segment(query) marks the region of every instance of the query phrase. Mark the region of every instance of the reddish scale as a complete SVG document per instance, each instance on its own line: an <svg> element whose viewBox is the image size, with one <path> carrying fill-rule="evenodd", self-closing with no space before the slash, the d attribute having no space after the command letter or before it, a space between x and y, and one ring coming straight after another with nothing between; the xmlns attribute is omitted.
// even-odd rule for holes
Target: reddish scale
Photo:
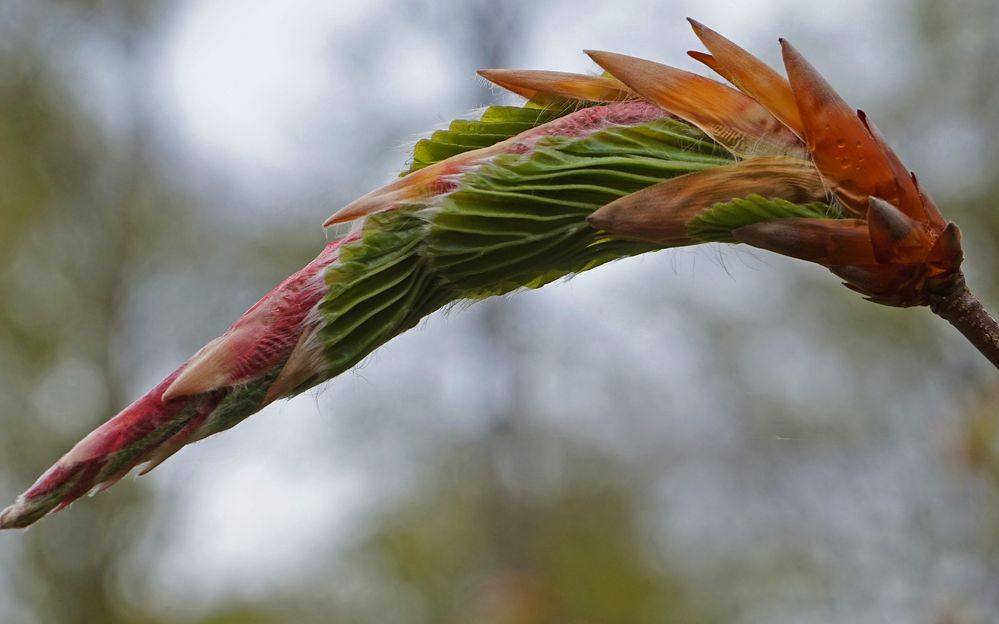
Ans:
<svg viewBox="0 0 999 624"><path fill-rule="evenodd" d="M113 453L139 441L151 432L176 417L191 401L187 398L166 402L160 399L163 392L180 373L178 368L151 391L95 430L78 443L56 464L42 475L22 497L27 501L44 497L72 482L73 487L60 497L59 506L63 507L88 491L96 484L95 479L110 458Z"/></svg>
<svg viewBox="0 0 999 624"><path fill-rule="evenodd" d="M431 196L435 196L450 193L456 190L459 185L455 180L448 178L438 178L431 183L428 190Z"/></svg>
<svg viewBox="0 0 999 624"><path fill-rule="evenodd" d="M439 171L438 175L425 185L425 191L428 197L434 197L450 193L456 191L460 186L456 179L463 171L469 167L469 163L459 161L449 164L445 161L439 164Z"/></svg>
<svg viewBox="0 0 999 624"><path fill-rule="evenodd" d="M185 363L146 394L92 432L77 444L56 464L41 476L22 498L26 506L72 484L59 498L56 510L63 508L105 480L116 479L166 445L168 454L183 445L232 389L224 388L205 394L186 396L164 401L162 395L184 369ZM339 246L358 239L360 235L356 235L329 243L315 260L280 284L249 309L233 327L239 326L240 322L266 306L267 332L254 342L245 346L245 352L239 355L240 367L239 374L245 382L281 363L300 336L306 316L325 294L327 288L314 286L321 272L337 259ZM114 455L142 442L146 437L167 425L196 400L202 403L197 413L176 433L159 447L150 448L138 454L125 465L115 469L115 473L106 473L105 468ZM4 525L17 519L0 518L0 525Z"/></svg>
<svg viewBox="0 0 999 624"><path fill-rule="evenodd" d="M232 391L230 387L212 392L200 405L197 412L180 430L157 447L153 449L151 453L144 453L142 458L135 461L115 475L109 477L112 481L109 485L116 481L141 461L150 461L140 474L144 475L168 457L185 445L214 411L221 401Z"/></svg>
<svg viewBox="0 0 999 624"><path fill-rule="evenodd" d="M643 101L627 101L624 102L586 108L538 127L522 134L522 140L526 142L546 136L554 135L575 138L584 137L611 126L620 125L625 126L636 125L662 118L670 117L669 113L657 106Z"/></svg>
<svg viewBox="0 0 999 624"><path fill-rule="evenodd" d="M112 475L104 470L116 453L126 451L132 446L140 443L150 434L169 423L196 398L192 397L163 402L159 397L176 376L176 372L163 381L159 386L100 427L75 446L73 450L42 476L24 495L25 501L42 498L70 484L69 489L62 493L53 511L59 511L106 480L115 481L139 463L147 459L147 453L140 453L123 465L117 467ZM217 392L205 399L196 416L164 444L174 442L178 449L196 428L229 392L225 390ZM147 450L156 451L156 447Z"/></svg>
<svg viewBox="0 0 999 624"><path fill-rule="evenodd" d="M73 477L74 484L69 491L64 494L59 503L53 510L55 512L59 511L67 507L77 499L87 493L90 489L89 484L93 483L103 466L104 462L96 461L91 461L79 465L79 469Z"/></svg>
<svg viewBox="0 0 999 624"><path fill-rule="evenodd" d="M331 242L315 260L277 286L247 311L226 333L232 332L247 323L262 323L259 314L263 314L262 326L255 331L246 333L245 338L232 344L234 365L231 376L234 383L249 380L260 375L283 361L297 342L304 328L302 323L307 315L326 293L326 289L315 287L317 275L336 260L339 247L346 242L356 240L360 235L355 235L346 239Z"/></svg>

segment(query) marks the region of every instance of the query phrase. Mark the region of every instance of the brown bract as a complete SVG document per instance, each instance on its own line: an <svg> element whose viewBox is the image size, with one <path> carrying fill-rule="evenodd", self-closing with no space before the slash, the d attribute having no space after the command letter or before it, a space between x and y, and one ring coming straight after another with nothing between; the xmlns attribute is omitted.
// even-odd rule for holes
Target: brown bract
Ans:
<svg viewBox="0 0 999 624"><path fill-rule="evenodd" d="M673 178L618 199L600 208L588 218L593 227L613 233L615 238L643 241L672 246L701 242L688 234L688 223L705 210L719 203L754 194L770 197L776 197L799 203L822 201L827 196L817 171L809 161L788 157L759 157L746 160L733 165L721 166Z"/></svg>

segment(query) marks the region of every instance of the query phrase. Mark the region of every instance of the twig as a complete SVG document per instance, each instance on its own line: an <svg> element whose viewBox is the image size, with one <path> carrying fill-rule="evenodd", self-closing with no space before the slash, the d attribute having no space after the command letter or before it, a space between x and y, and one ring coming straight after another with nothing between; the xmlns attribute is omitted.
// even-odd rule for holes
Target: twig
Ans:
<svg viewBox="0 0 999 624"><path fill-rule="evenodd" d="M950 322L995 366L999 369L999 324L985 309L980 301L969 289L962 274L954 287L947 292L931 299L930 308L934 313Z"/></svg>

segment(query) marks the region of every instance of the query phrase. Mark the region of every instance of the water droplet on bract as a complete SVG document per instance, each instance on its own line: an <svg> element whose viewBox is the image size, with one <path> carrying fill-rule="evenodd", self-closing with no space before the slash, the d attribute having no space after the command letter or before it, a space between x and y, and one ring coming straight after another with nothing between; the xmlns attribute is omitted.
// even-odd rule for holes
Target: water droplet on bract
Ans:
<svg viewBox="0 0 999 624"><path fill-rule="evenodd" d="M845 140L841 138L836 142L836 146L841 149L845 147L846 146L846 142Z"/></svg>

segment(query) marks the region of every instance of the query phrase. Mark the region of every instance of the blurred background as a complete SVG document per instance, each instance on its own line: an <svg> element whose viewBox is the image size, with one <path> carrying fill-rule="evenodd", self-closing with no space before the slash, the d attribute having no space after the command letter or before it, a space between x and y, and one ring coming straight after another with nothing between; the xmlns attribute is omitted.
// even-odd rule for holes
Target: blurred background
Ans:
<svg viewBox="0 0 999 624"><path fill-rule="evenodd" d="M995 371L955 331L925 310L896 310L866 304L820 268L734 247L708 246L622 261L557 285L436 315L324 388L269 408L231 431L190 447L145 478L131 479L24 532L0 533L0 622L189 624L327 622L531 624L905 622L944 624L999 622L999 385ZM78 439L154 384L324 246L320 224L334 209L396 175L419 134L485 104L507 101L474 77L475 68L493 66L592 71L582 48L610 49L705 72L683 54L698 44L682 18L691 14L777 65L779 35L792 40L851 102L867 111L965 235L969 281L993 311L999 308L999 142L999 5L991 0L850 2L642 0L628 2L483 0L461 2L278 0L196 2L0 0L0 503L8 503Z"/></svg>

